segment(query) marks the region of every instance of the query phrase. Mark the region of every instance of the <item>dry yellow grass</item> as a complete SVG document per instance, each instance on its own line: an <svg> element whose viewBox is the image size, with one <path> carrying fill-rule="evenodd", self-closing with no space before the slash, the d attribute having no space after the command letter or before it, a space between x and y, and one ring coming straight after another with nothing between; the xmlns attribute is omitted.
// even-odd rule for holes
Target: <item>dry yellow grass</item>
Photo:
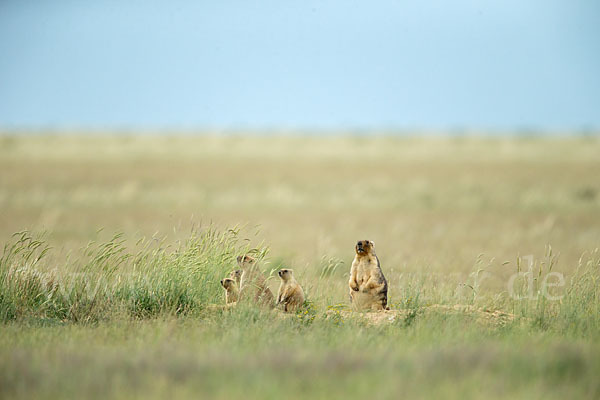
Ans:
<svg viewBox="0 0 600 400"><path fill-rule="evenodd" d="M249 137L21 137L0 136L0 242L17 243L2 259L0 302L0 398L198 398L325 398L372 397L375 381L379 398L599 398L599 290L600 251L584 255L576 278L571 280L582 254L600 246L600 141L596 139L452 139ZM292 267L309 300L300 313L284 316L247 305L233 307L211 306L223 294L218 282L234 265L235 254L247 250L243 237L271 248L262 268ZM356 239L373 239L390 285L391 310L379 313L349 314L347 276ZM537 290L550 268L566 274L566 285L549 290L565 297L557 302L536 294L531 300L508 297L507 284L520 256L530 256L536 267L531 276ZM24 229L49 231L49 243L57 247L36 263L45 245L24 233L15 239L10 234ZM135 246L136 237L156 234L170 236L166 242L149 240ZM83 253L76 250L98 236L100 241ZM191 222L204 224L199 236L190 233ZM241 233L219 230L236 225L248 225ZM525 278L514 285L523 293ZM528 257L518 267L526 271Z"/></svg>
<svg viewBox="0 0 600 400"><path fill-rule="evenodd" d="M531 255L541 260L549 243L560 256L557 268L570 272L583 252L593 250L600 242L600 141L594 138L558 139L524 139L349 137L184 137L121 136L105 137L64 136L5 136L0 139L0 240L6 241L13 232L24 229L51 231L51 242L67 249L79 247L95 236L97 229L125 232L128 237L156 234L186 237L192 224L213 222L221 228L246 224L253 243L265 242L271 247L270 260L296 268L300 280L312 278L329 258L345 261L340 270L348 270L356 239L374 239L385 272L393 285L406 272L423 272L429 281L446 281L450 275L464 281L473 270L483 266L495 272L484 283L501 290L517 256Z"/></svg>

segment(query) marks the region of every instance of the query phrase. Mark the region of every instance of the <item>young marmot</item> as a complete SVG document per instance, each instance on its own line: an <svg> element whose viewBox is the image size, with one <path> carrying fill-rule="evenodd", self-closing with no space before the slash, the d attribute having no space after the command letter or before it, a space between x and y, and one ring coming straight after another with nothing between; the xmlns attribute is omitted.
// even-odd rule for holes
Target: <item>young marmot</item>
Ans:
<svg viewBox="0 0 600 400"><path fill-rule="evenodd" d="M266 284L266 280L257 265L257 260L249 255L237 256L237 262L242 271L240 282L240 296L242 299L251 298L254 302L272 307L274 307L274 298L273 294Z"/></svg>
<svg viewBox="0 0 600 400"><path fill-rule="evenodd" d="M303 305L305 297L302 287L298 284L293 275L293 270L289 269L281 269L278 273L282 281L278 291L277 302L276 304L282 306L285 312L293 312Z"/></svg>
<svg viewBox="0 0 600 400"><path fill-rule="evenodd" d="M240 269L232 271L231 271L229 275L229 278L234 279L239 289L240 286L242 274L243 271Z"/></svg>
<svg viewBox="0 0 600 400"><path fill-rule="evenodd" d="M225 296L226 304L231 304L237 302L239 298L239 290L237 285L234 279L229 278L225 278L219 282L225 290Z"/></svg>
<svg viewBox="0 0 600 400"><path fill-rule="evenodd" d="M362 240L357 242L355 248L356 254L351 267L349 284L351 305L354 310L382 310L389 309L387 306L387 295L388 287L387 282L381 270L379 260L376 255L374 249L374 242L367 240Z"/></svg>

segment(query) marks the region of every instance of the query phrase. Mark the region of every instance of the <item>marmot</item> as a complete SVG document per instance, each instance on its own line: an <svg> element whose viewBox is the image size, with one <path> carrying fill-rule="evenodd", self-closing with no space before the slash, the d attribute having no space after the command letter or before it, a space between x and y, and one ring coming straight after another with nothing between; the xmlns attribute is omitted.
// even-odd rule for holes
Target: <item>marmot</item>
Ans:
<svg viewBox="0 0 600 400"><path fill-rule="evenodd" d="M303 305L305 297L302 287L298 284L293 275L293 270L289 269L281 269L278 273L282 281L278 293L276 305L282 305L285 312L293 312Z"/></svg>
<svg viewBox="0 0 600 400"><path fill-rule="evenodd" d="M239 289L240 286L242 274L243 271L240 269L232 271L231 271L229 275L229 278L234 279Z"/></svg>
<svg viewBox="0 0 600 400"><path fill-rule="evenodd" d="M362 240L357 242L355 249L356 254L351 267L349 284L351 305L354 310L382 310L389 309L387 305L387 293L388 289L387 282L381 270L379 260L376 255L374 249L374 242L367 240Z"/></svg>
<svg viewBox="0 0 600 400"><path fill-rule="evenodd" d="M239 298L239 289L234 279L228 278L224 278L220 282L226 293L225 296L226 304L231 304L237 302Z"/></svg>
<svg viewBox="0 0 600 400"><path fill-rule="evenodd" d="M240 298L252 298L255 302L266 305L270 307L274 307L274 298L273 294L266 284L266 280L257 265L257 260L249 255L237 256L237 264L241 267L242 271L240 283Z"/></svg>

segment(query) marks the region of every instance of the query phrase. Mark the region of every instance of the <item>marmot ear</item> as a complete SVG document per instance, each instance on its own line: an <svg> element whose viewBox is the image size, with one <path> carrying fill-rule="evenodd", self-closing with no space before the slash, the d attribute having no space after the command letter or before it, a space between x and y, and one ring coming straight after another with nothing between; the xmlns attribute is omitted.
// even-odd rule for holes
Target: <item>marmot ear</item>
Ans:
<svg viewBox="0 0 600 400"><path fill-rule="evenodd" d="M374 248L374 242L373 241L369 241L369 242L372 248L373 246Z"/></svg>

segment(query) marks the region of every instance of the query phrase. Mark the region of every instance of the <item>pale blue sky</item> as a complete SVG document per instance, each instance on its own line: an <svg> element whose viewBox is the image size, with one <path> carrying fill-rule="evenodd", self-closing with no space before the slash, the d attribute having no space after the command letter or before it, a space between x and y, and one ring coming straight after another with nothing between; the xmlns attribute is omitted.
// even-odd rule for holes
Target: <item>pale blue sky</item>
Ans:
<svg viewBox="0 0 600 400"><path fill-rule="evenodd" d="M456 129L460 128L506 130L529 128L559 130L600 128L600 2L595 0L401 1L108 1L20 1L0 0L0 128L187 129Z"/></svg>

